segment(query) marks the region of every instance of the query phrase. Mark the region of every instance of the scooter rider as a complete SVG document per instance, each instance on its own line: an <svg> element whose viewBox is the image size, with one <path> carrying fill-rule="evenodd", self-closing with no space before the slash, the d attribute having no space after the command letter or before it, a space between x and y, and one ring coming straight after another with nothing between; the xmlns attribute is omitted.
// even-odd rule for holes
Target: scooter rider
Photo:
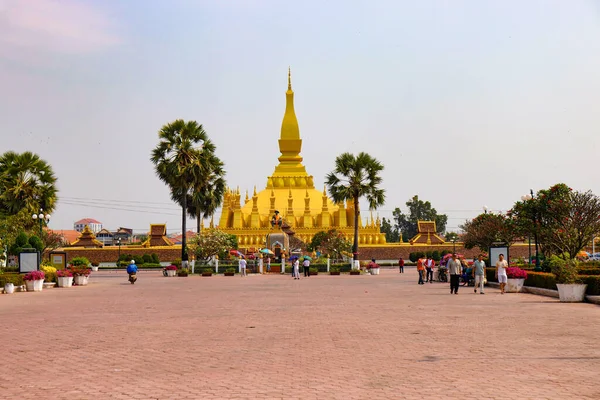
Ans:
<svg viewBox="0 0 600 400"><path fill-rule="evenodd" d="M132 285L137 279L137 273L138 269L136 263L135 265L135 260L131 260L131 262L127 267L127 272L129 276L129 280L131 283Z"/></svg>

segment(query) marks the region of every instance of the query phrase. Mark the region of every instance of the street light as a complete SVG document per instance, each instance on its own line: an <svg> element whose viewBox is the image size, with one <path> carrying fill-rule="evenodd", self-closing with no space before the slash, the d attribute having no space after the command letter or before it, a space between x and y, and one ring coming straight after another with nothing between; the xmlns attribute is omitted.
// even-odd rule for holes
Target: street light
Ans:
<svg viewBox="0 0 600 400"><path fill-rule="evenodd" d="M33 221L37 220L39 221L39 225L40 239L42 238L43 228L44 223L48 224L51 217L50 214L48 214L44 215L43 211L44 210L40 208L40 213L38 214L33 214L32 217Z"/></svg>
<svg viewBox="0 0 600 400"><path fill-rule="evenodd" d="M451 241L453 244L453 254L456 253L456 243L458 239L457 237L453 237L451 240Z"/></svg>
<svg viewBox="0 0 600 400"><path fill-rule="evenodd" d="M485 205L484 204L483 209L484 213L487 214L488 212L488 207Z"/></svg>
<svg viewBox="0 0 600 400"><path fill-rule="evenodd" d="M118 251L118 256L117 267L119 267L120 258L121 252L121 238L119 238L117 239Z"/></svg>
<svg viewBox="0 0 600 400"><path fill-rule="evenodd" d="M534 271L540 271L541 269L539 262L539 251L537 231L537 208L534 202L534 213L533 218L534 228L535 250L535 257L536 261ZM530 189L530 193L525 195L521 196L521 200L524 202L535 199L533 189ZM529 256L531 261L531 238L529 238Z"/></svg>

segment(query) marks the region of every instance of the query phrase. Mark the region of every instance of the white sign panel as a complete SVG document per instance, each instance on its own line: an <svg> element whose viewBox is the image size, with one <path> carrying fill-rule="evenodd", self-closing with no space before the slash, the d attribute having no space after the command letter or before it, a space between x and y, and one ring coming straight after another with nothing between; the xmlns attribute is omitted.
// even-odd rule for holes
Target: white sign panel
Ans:
<svg viewBox="0 0 600 400"><path fill-rule="evenodd" d="M25 272L29 272L38 270L38 253L19 253L19 268L21 273Z"/></svg>
<svg viewBox="0 0 600 400"><path fill-rule="evenodd" d="M505 259L508 261L508 247L491 247L489 253L489 257L490 267L495 268L496 264L499 259L499 254L503 254Z"/></svg>

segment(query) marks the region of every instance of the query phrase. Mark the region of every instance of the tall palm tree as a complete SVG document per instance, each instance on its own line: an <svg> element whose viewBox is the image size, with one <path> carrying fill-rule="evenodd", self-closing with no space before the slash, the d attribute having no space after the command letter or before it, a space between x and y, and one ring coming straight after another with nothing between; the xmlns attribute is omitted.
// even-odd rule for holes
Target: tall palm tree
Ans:
<svg viewBox="0 0 600 400"><path fill-rule="evenodd" d="M56 178L51 166L37 155L30 152L18 153L9 150L0 156L0 214L7 215L14 215L25 208L30 213L39 212L40 208L49 213L53 212L57 199Z"/></svg>
<svg viewBox="0 0 600 400"><path fill-rule="evenodd" d="M159 143L152 152L151 159L155 166L155 171L158 177L169 186L173 197L178 193L188 193L194 182L200 179L205 170L201 162L203 147L213 147L203 127L195 121L186 121L179 119L171 123L164 125L158 133ZM181 196L182 202L182 230L183 234L182 243L182 261L188 261L186 233L187 207L187 196Z"/></svg>
<svg viewBox="0 0 600 400"><path fill-rule="evenodd" d="M204 168L196 175L197 179L192 183L188 192L186 201L189 215L195 216L197 223L197 232L200 233L201 219L210 217L215 213L222 203L225 190L225 174L223 162L214 154L215 146L211 143L203 145L203 150L200 156L200 163ZM172 193L172 199L181 205L183 202L181 189Z"/></svg>
<svg viewBox="0 0 600 400"><path fill-rule="evenodd" d="M373 210L385 203L385 190L378 188L383 179L378 175L384 168L380 162L367 153L361 152L358 156L348 153L343 153L336 158L334 171L327 175L326 180L330 195L334 202L339 203L346 201L352 201L354 206L354 227L353 260L358 261L358 223L360 215L359 203L360 197L366 197L369 204L369 209Z"/></svg>

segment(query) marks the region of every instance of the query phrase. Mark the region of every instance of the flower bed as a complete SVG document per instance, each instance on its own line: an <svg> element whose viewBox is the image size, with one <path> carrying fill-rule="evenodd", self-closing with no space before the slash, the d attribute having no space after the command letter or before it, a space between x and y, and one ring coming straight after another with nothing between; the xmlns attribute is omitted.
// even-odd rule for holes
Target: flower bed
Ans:
<svg viewBox="0 0 600 400"><path fill-rule="evenodd" d="M508 279L527 279L528 274L526 270L521 269L518 267L510 267L506 269Z"/></svg>
<svg viewBox="0 0 600 400"><path fill-rule="evenodd" d="M45 275L43 271L33 271L25 274L23 278L26 281L30 281L43 280L45 279Z"/></svg>

